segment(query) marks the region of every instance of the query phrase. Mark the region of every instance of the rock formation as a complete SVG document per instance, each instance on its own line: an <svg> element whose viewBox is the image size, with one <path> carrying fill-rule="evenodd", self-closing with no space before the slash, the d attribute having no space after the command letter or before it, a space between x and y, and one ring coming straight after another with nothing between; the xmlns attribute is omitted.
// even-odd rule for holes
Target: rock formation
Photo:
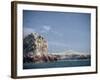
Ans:
<svg viewBox="0 0 100 80"><path fill-rule="evenodd" d="M23 43L23 50L24 56L22 57L24 57L23 61L25 62L23 63L28 62L40 63L43 62L53 61L57 60L57 57L52 55L48 54L48 46L47 41L44 39L45 38L37 33L32 33L30 34L24 38Z"/></svg>
<svg viewBox="0 0 100 80"><path fill-rule="evenodd" d="M48 54L48 44L45 38L41 35L37 33L32 33L30 34L23 39L23 62L26 63L27 62L28 63L32 62L33 63L38 63L55 61L60 60L66 60L81 59L90 59L91 57L89 53L89 55L81 54L79 52L67 51L66 51L62 53L57 54L59 53Z"/></svg>

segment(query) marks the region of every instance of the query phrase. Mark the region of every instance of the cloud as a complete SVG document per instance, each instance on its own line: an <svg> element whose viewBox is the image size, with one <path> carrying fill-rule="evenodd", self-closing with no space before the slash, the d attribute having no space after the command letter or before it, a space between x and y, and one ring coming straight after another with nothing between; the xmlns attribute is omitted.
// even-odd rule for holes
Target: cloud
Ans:
<svg viewBox="0 0 100 80"><path fill-rule="evenodd" d="M41 33L46 33L50 32L50 35L52 33L54 35L61 37L63 36L61 32L56 31L51 28L52 27L48 25L44 25L42 31L41 29Z"/></svg>
<svg viewBox="0 0 100 80"><path fill-rule="evenodd" d="M24 27L23 30L23 35L24 37L31 33L36 32L36 30L32 28L28 27Z"/></svg>
<svg viewBox="0 0 100 80"><path fill-rule="evenodd" d="M52 29L52 33L60 37L62 37L63 36L61 32L53 31Z"/></svg>
<svg viewBox="0 0 100 80"><path fill-rule="evenodd" d="M44 25L43 27L46 31L50 31L51 29L51 27L47 25Z"/></svg>
<svg viewBox="0 0 100 80"><path fill-rule="evenodd" d="M50 32L51 28L51 26L45 25L44 25L40 32L42 33L46 33Z"/></svg>
<svg viewBox="0 0 100 80"><path fill-rule="evenodd" d="M51 30L51 27L47 25L44 25L43 28L44 30L49 31Z"/></svg>

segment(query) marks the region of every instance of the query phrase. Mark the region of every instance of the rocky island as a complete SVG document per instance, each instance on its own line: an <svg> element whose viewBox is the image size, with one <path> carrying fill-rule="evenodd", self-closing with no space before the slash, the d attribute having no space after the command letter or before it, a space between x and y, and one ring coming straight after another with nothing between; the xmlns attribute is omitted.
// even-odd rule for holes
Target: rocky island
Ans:
<svg viewBox="0 0 100 80"><path fill-rule="evenodd" d="M37 33L32 33L30 34L24 38L23 43L23 53L24 51L23 57L24 57L23 61L24 63L28 62L39 63L51 61L55 61L58 60L59 57L55 55L52 55L48 54L48 44L46 40L45 40L43 36L42 36Z"/></svg>
<svg viewBox="0 0 100 80"><path fill-rule="evenodd" d="M90 59L90 57L91 59L90 54L83 54L85 53L81 54L77 52L70 51L66 51L62 53L58 54L59 53L53 53L49 54L48 51L48 44L45 38L41 35L37 33L32 33L30 34L23 39L23 63L38 63L49 62L53 62L59 60L72 60L76 59L74 60L78 59L76 60L83 59Z"/></svg>

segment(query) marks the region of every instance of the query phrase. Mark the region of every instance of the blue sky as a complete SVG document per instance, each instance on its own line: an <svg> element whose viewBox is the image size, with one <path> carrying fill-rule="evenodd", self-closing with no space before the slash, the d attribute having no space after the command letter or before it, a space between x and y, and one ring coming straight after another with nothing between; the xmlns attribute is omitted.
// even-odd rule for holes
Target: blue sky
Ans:
<svg viewBox="0 0 100 80"><path fill-rule="evenodd" d="M43 11L35 11L27 10L23 10L23 22L24 36L25 36L30 33L35 32L36 32L42 35L47 40L49 49L49 52L62 52L67 50L71 50L83 52L89 53L90 51L90 34L91 30L90 28L91 24L90 26L91 15L87 13L80 13L64 12L59 12Z"/></svg>

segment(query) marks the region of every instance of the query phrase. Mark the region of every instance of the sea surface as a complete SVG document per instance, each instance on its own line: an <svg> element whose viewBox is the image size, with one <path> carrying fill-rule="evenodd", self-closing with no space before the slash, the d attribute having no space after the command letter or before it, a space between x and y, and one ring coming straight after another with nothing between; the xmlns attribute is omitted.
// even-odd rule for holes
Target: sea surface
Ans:
<svg viewBox="0 0 100 80"><path fill-rule="evenodd" d="M90 59L85 59L87 60L61 60L53 62L37 63L24 63L23 65L23 69L34 69L47 68L52 68L65 67L73 67L86 66L91 66L91 62Z"/></svg>

